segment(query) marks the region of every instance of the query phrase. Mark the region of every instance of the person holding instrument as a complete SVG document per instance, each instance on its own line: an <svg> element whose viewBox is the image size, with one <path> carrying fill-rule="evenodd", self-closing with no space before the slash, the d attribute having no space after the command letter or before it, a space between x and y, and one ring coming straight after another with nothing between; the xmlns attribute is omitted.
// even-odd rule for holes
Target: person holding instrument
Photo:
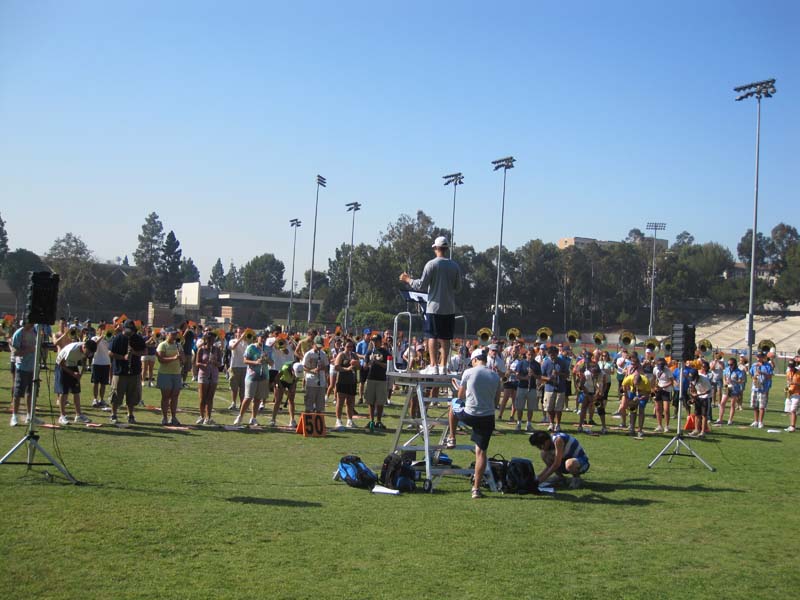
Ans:
<svg viewBox="0 0 800 600"><path fill-rule="evenodd" d="M329 365L329 359L323 348L324 338L318 335L313 338L311 346L303 355L302 362L304 371L305 395L305 412L316 413L323 413L325 406L325 394L327 387L327 377Z"/></svg>
<svg viewBox="0 0 800 600"><path fill-rule="evenodd" d="M180 392L183 386L182 370L183 364L186 360L182 347L177 341L177 331L173 328L167 328L165 331L167 338L158 345L156 354L159 365L157 380L157 386L161 391L161 401L162 425L180 426L180 423L176 417L177 405Z"/></svg>
<svg viewBox="0 0 800 600"><path fill-rule="evenodd" d="M112 360L111 398L111 407L112 411L110 419L112 423L116 423L118 419L117 414L119 406L125 401L127 409L129 423L135 423L134 408L141 399L141 373L142 369L141 356L146 353L146 347L144 339L136 332L136 324L131 320L125 320L121 332L116 334L111 340L109 350L109 356Z"/></svg>
<svg viewBox="0 0 800 600"><path fill-rule="evenodd" d="M273 364L272 349L266 345L267 332L262 330L257 333L256 341L250 344L245 351L244 361L247 366L247 374L245 380L245 387L244 398L241 404L239 413L234 421L233 425L240 425L249 406L252 402L252 415L249 421L249 426L258 428L257 416L261 402L267 399L269 384L269 368Z"/></svg>
<svg viewBox="0 0 800 600"><path fill-rule="evenodd" d="M455 312L455 295L462 290L462 277L459 265L454 261L445 257L450 244L445 236L438 236L432 246L436 257L426 264L420 279L412 279L408 273L404 272L399 277L400 281L410 286L412 290L427 292L428 296L426 308L424 329L427 338L431 364L437 368L437 372L443 374L447 372L447 362L449 358L451 342L454 336Z"/></svg>

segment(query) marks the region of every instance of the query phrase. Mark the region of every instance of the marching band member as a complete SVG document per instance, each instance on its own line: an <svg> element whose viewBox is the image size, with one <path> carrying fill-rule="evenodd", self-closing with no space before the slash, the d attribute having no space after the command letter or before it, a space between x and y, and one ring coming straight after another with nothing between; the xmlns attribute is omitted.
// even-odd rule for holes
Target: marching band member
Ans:
<svg viewBox="0 0 800 600"><path fill-rule="evenodd" d="M255 342L247 346L244 356L244 361L247 366L247 374L245 378L245 387L244 398L241 403L239 413L234 421L233 425L240 425L248 406L252 403L252 416L249 421L249 426L258 427L257 416L261 402L266 400L268 394L269 380L269 368L273 364L272 351L265 343L267 336L267 332L262 330L257 333Z"/></svg>
<svg viewBox="0 0 800 600"><path fill-rule="evenodd" d="M141 372L142 368L141 357L146 350L144 339L137 333L135 323L131 320L127 320L120 325L119 332L110 340L109 355L112 360L111 394L110 398L112 411L110 419L112 423L117 423L117 412L120 405L125 401L127 410L129 423L135 424L134 407L140 403L142 395L141 378Z"/></svg>
<svg viewBox="0 0 800 600"><path fill-rule="evenodd" d="M337 372L336 389L336 429L344 429L341 419L343 404L346 408L347 420L346 428L353 428L354 404L357 387L356 374L360 368L359 360L355 350L355 343L348 339L345 343L344 350L336 356L334 366Z"/></svg>
<svg viewBox="0 0 800 600"><path fill-rule="evenodd" d="M179 395L183 386L184 368L183 363L188 362L183 346L178 343L178 332L172 327L165 329L166 338L158 345L156 354L159 365L157 380L157 386L161 392L161 401L162 425L180 426L176 414Z"/></svg>
<svg viewBox="0 0 800 600"><path fill-rule="evenodd" d="M218 385L220 368L222 364L222 351L216 343L216 333L207 328L202 339L202 344L197 347L196 358L200 415L196 423L211 426L217 425L212 418L214 396Z"/></svg>

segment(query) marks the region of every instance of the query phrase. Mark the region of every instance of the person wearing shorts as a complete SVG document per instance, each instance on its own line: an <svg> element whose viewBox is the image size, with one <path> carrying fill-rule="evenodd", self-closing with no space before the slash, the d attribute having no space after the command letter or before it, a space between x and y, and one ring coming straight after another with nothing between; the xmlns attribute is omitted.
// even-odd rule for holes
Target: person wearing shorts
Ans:
<svg viewBox="0 0 800 600"><path fill-rule="evenodd" d="M92 338L97 343L97 350L94 355L92 361L91 382L93 385L93 397L92 408L103 408L108 405L104 402L106 386L110 383L111 375L110 343L113 336L113 330L109 329L106 331L101 331L100 334Z"/></svg>
<svg viewBox="0 0 800 600"><path fill-rule="evenodd" d="M567 373L562 372L560 363L558 359L559 348L551 345L547 350L548 357L542 363L542 379L545 383L543 400L544 410L548 413L550 424L547 431L554 431L559 432L561 429L561 420L564 407L565 394L562 390L562 384L561 379L567 377Z"/></svg>
<svg viewBox="0 0 800 600"><path fill-rule="evenodd" d="M37 333L33 323L27 323L22 327L16 330L12 337L10 346L12 351L12 375L14 384L12 390L12 406L10 422L10 426L15 426L19 423L17 414L21 398L25 396L27 404L27 415L26 424L33 418L35 424L42 424L41 420L34 417L31 413L31 397L33 385L33 379L35 364L35 350L37 339Z"/></svg>
<svg viewBox="0 0 800 600"><path fill-rule="evenodd" d="M764 428L764 417L768 402L768 398L772 383L773 370L771 365L765 352L759 352L757 358L751 368L752 383L751 406L754 412L754 420L750 427Z"/></svg>
<svg viewBox="0 0 800 600"><path fill-rule="evenodd" d="M546 466L537 476L538 481L544 482L554 474L559 482L564 480L563 476L569 474L573 476L569 486L573 489L579 488L582 484L581 476L589 470L590 466L588 457L578 440L573 436L563 433L549 434L538 430L530 436L529 442L540 450L542 459Z"/></svg>
<svg viewBox="0 0 800 600"><path fill-rule="evenodd" d="M76 413L75 423L91 423L90 419L81 413L81 392L80 379L82 375L79 364L83 360L91 357L96 349L96 344L92 339L84 342L74 342L66 345L57 353L54 375L54 390L57 395L60 412L59 424L64 425L70 424L66 412L67 395L72 394Z"/></svg>
<svg viewBox="0 0 800 600"><path fill-rule="evenodd" d="M704 437L706 429L708 428L708 413L712 396L713 386L709 378L705 373L694 370L690 375L689 394L694 406L695 423L694 430L688 434L693 437Z"/></svg>
<svg viewBox="0 0 800 600"><path fill-rule="evenodd" d="M800 406L800 370L797 369L797 363L793 360L788 360L787 367L786 380L787 384L786 389L789 402L788 406L790 417L790 425L784 430L788 432L795 432L796 428L797 411Z"/></svg>
<svg viewBox="0 0 800 600"><path fill-rule="evenodd" d="M630 374L626 375L622 382L623 398L622 414L630 413L630 422L629 431L630 435L636 435L637 439L643 439L643 425L645 417L645 409L650 396L651 389L649 379L644 375L633 370ZM625 426L624 421L621 426L624 430ZM636 422L638 419L638 429Z"/></svg>
<svg viewBox="0 0 800 600"><path fill-rule="evenodd" d="M514 407L516 414L516 430L520 432L523 413L525 411L527 420L526 427L526 431L533 432L533 427L532 420L534 412L538 406L538 399L537 380L541 375L541 371L538 363L534 360L528 360L528 352L523 348L520 354L520 358L517 363L514 369L517 373L518 385L514 399Z"/></svg>
<svg viewBox="0 0 800 600"><path fill-rule="evenodd" d="M439 373L446 373L450 352L450 345L453 338L456 308L455 303L455 295L462 289L462 277L459 265L451 259L444 258L449 248L449 243L446 237L438 236L432 245L436 258L427 262L419 279L412 279L408 273L403 272L398 279L417 291L425 291L428 295L425 316L424 331L428 340L428 347L431 364L437 368Z"/></svg>
<svg viewBox="0 0 800 600"><path fill-rule="evenodd" d="M272 349L266 345L267 332L262 330L257 333L256 342L247 346L244 356L244 361L247 366L247 373L245 379L245 385L244 398L240 407L239 413L234 421L233 425L240 425L248 408L252 403L251 416L249 426L258 428L257 416L261 402L267 399L269 387L269 368L274 363L272 357Z"/></svg>
<svg viewBox="0 0 800 600"><path fill-rule="evenodd" d="M182 363L188 360L183 352L183 346L177 343L177 331L173 328L167 328L165 331L167 338L158 345L156 354L159 365L157 380L157 386L161 392L161 400L162 426L180 426L176 414L179 395L183 386Z"/></svg>
<svg viewBox="0 0 800 600"><path fill-rule="evenodd" d="M148 387L154 387L154 370L156 359L156 351L159 340L158 336L154 333L152 328L148 326L145 329L142 337L145 339L146 353L141 357L142 365L142 383Z"/></svg>
<svg viewBox="0 0 800 600"><path fill-rule="evenodd" d="M355 343L349 339L345 343L344 350L337 355L334 364L337 375L335 387L336 391L336 429L344 429L341 419L343 406L346 410L347 418L347 428L353 428L354 404L357 391L356 373L360 368L358 357L355 352Z"/></svg>
<svg viewBox="0 0 800 600"><path fill-rule="evenodd" d="M384 409L387 399L388 388L387 375L387 366L390 353L387 347L387 341L378 333L374 333L372 340L375 347L368 352L365 358L367 366L367 376L365 390L365 401L368 406L370 422L366 425L370 430L377 429L385 429L382 419Z"/></svg>
<svg viewBox="0 0 800 600"><path fill-rule="evenodd" d="M204 333L201 344L197 350L196 355L199 403L200 415L195 423L199 425L214 426L217 425L212 418L214 396L218 385L220 369L223 361L222 352L217 344L216 333L208 328Z"/></svg>
<svg viewBox="0 0 800 600"><path fill-rule="evenodd" d="M248 345L244 338L244 331L241 327L237 327L234 336L228 343L228 347L230 351L229 385L231 392L231 403L228 409L233 411L237 410L237 397L241 406L244 396L244 388L245 378L247 371L247 366L244 361L244 354Z"/></svg>
<svg viewBox="0 0 800 600"><path fill-rule="evenodd" d="M295 358L288 340L283 338L277 338L271 346L272 350L273 367L277 370L277 376L272 389L274 401L272 411L272 416L268 426L274 427L277 423L277 416L285 396L290 419L289 427L296 427L295 416L295 395L297 378L293 376L292 368Z"/></svg>
<svg viewBox="0 0 800 600"><path fill-rule="evenodd" d="M112 413L110 419L112 423L116 423L118 419L117 413L119 407L124 401L126 405L129 423L135 423L134 408L141 402L141 377L142 367L141 358L146 352L145 340L137 333L135 323L128 319L123 325L122 330L111 339L109 350L109 356L112 361L111 393L110 397Z"/></svg>
<svg viewBox="0 0 800 600"><path fill-rule="evenodd" d="M328 356L323 348L324 338L318 335L313 338L311 347L304 353L302 361L304 371L305 405L305 412L312 413L323 413L325 405L325 393L327 389L327 377L330 366Z"/></svg>
<svg viewBox="0 0 800 600"><path fill-rule="evenodd" d="M657 425L654 430L654 433L669 433L670 417L670 406L675 385L675 379L673 373L668 367L664 358L658 358L655 366L653 372L655 379L655 390L654 397Z"/></svg>

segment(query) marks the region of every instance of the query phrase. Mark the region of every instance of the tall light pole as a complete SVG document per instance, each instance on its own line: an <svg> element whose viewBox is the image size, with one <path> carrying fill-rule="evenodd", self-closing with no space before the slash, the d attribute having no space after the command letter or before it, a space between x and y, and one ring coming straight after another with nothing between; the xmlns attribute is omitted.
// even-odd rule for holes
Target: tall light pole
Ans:
<svg viewBox="0 0 800 600"><path fill-rule="evenodd" d="M755 288L755 276L756 254L758 199L759 172L760 136L760 124L761 102L762 96L768 98L776 93L775 78L735 87L734 91L741 94L734 100L739 101L755 96L757 100L757 120L756 143L755 174L753 220L750 275L750 284L746 341L747 339L749 364L752 364L752 349L755 342L755 333L753 327Z"/></svg>
<svg viewBox="0 0 800 600"><path fill-rule="evenodd" d="M352 213L351 241L348 268L348 276L347 295L344 322L344 327L345 333L349 333L349 314L351 295L351 281L352 261L354 246L354 233L355 213L361 209L361 204L357 202L346 203L347 211Z"/></svg>
<svg viewBox="0 0 800 600"><path fill-rule="evenodd" d="M307 321L310 326L311 320L312 309L313 289L314 263L315 257L315 247L317 224L318 201L319 197L319 191L320 187L326 187L326 179L318 174L317 177L317 182L315 208L312 248L312 258L310 275L309 279L308 302L308 310Z"/></svg>
<svg viewBox="0 0 800 600"><path fill-rule="evenodd" d="M293 306L294 286L295 266L296 244L297 229L302 225L301 221L295 218L290 220L290 227L292 227L294 231L292 262L292 267L290 283L290 299L287 318L287 331L291 330L292 310Z"/></svg>
<svg viewBox="0 0 800 600"><path fill-rule="evenodd" d="M648 222L646 226L646 230L653 230L653 253L652 260L651 283L651 299L650 316L648 332L648 337L653 337L654 333L654 296L656 273L656 249L657 231L664 231L666 227L666 223L660 222Z"/></svg>
<svg viewBox="0 0 800 600"><path fill-rule="evenodd" d="M456 192L458 185L463 184L464 176L459 172L443 176L445 186L453 184L454 193L453 198L453 203L452 218L450 236L449 258L452 260L454 244L454 228L456 204Z"/></svg>
<svg viewBox="0 0 800 600"><path fill-rule="evenodd" d="M514 167L515 159L511 156L492 161L495 170L504 169L503 188L501 210L500 238L498 247L497 258L497 272L496 293L494 311L492 322L492 330L495 335L497 334L499 303L499 299L501 275L501 255L503 235L504 219L504 208L505 200L507 171Z"/></svg>

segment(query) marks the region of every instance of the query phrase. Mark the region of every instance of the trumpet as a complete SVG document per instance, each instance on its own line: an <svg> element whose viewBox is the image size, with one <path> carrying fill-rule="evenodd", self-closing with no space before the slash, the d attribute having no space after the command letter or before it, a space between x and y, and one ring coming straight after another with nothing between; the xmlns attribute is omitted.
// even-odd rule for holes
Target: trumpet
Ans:
<svg viewBox="0 0 800 600"><path fill-rule="evenodd" d="M702 339L704 340L699 341L697 345L698 349L704 356L712 352L713 346L711 341L707 339Z"/></svg>
<svg viewBox="0 0 800 600"><path fill-rule="evenodd" d="M567 340L571 344L575 344L580 342L580 333L574 329L567 332L566 336Z"/></svg>
<svg viewBox="0 0 800 600"><path fill-rule="evenodd" d="M635 343L636 339L634 334L629 331L622 331L619 337L619 341L620 345L627 347Z"/></svg>
<svg viewBox="0 0 800 600"><path fill-rule="evenodd" d="M659 346L659 342L656 338L652 337L646 339L644 343L647 350L655 351Z"/></svg>
<svg viewBox="0 0 800 600"><path fill-rule="evenodd" d="M512 327L507 330L506 335L507 339L512 343L520 338L521 334L520 330L516 327Z"/></svg>
<svg viewBox="0 0 800 600"><path fill-rule="evenodd" d="M552 330L548 327L541 327L536 331L537 339L541 342L546 342L550 340L552 336Z"/></svg>
<svg viewBox="0 0 800 600"><path fill-rule="evenodd" d="M768 339L763 339L765 340L760 341L757 346L759 351L767 353L771 351L775 348L775 344L772 340Z"/></svg>
<svg viewBox="0 0 800 600"><path fill-rule="evenodd" d="M666 337L661 340L661 347L667 354L671 353L672 347L672 341L671 337Z"/></svg>
<svg viewBox="0 0 800 600"><path fill-rule="evenodd" d="M604 333L600 332L595 332L592 337L595 345L599 347L603 347L606 341L606 337Z"/></svg>
<svg viewBox="0 0 800 600"><path fill-rule="evenodd" d="M482 345L486 345L490 340L493 334L492 329L485 327L478 330L477 335L481 344Z"/></svg>

